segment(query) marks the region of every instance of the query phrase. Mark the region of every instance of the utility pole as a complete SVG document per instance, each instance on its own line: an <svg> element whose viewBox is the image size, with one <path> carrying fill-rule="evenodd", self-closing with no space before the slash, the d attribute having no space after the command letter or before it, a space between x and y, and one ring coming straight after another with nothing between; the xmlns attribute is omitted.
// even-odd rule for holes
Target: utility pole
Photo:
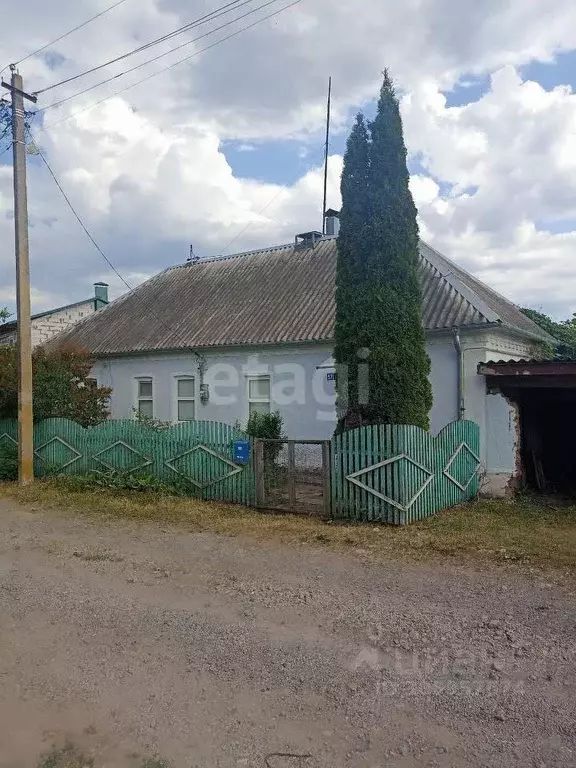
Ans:
<svg viewBox="0 0 576 768"><path fill-rule="evenodd" d="M33 463L32 363L29 257L28 224L26 170L25 118L24 98L36 103L36 97L26 94L23 89L23 79L15 70L15 66L11 65L12 76L10 85L2 81L2 85L12 93L12 119L15 243L17 294L17 332L18 354L18 476L20 485L29 485L34 479Z"/></svg>
<svg viewBox="0 0 576 768"><path fill-rule="evenodd" d="M326 219L327 197L328 173L329 148L330 140L331 108L332 79L330 76L328 90L327 111L326 134L325 149L324 180L323 208L322 213L322 231L323 235L326 235Z"/></svg>

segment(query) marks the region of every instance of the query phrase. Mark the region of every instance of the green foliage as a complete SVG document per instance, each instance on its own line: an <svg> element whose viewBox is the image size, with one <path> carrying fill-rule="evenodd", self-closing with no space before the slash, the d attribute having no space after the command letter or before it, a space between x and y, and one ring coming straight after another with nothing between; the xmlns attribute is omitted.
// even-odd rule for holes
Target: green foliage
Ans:
<svg viewBox="0 0 576 768"><path fill-rule="evenodd" d="M576 358L576 313L571 319L559 322L555 321L548 316L535 310L525 308L521 311L541 328L557 340L556 346L546 351L550 353L563 357Z"/></svg>
<svg viewBox="0 0 576 768"><path fill-rule="evenodd" d="M432 395L428 377L430 366L421 318L421 297L417 271L419 238L415 207L409 188L409 179L399 106L391 80L386 72L381 91L377 115L367 131L363 117L359 115L348 142L343 169L341 226L338 244L335 344L335 358L338 369L339 431L364 425L385 423L412 424L428 429ZM368 379L368 388L359 383L366 374Z"/></svg>
<svg viewBox="0 0 576 768"><path fill-rule="evenodd" d="M246 429L247 434L251 437L265 439L283 439L283 420L279 411L269 413L262 413L254 412L250 417Z"/></svg>
<svg viewBox="0 0 576 768"><path fill-rule="evenodd" d="M262 413L254 412L250 417L246 428L246 432L250 437L268 440L281 440L286 438L283 432L283 420L279 411L269 413ZM264 471L269 478L278 472L277 461L279 455L282 450L282 443L264 443Z"/></svg>
<svg viewBox="0 0 576 768"><path fill-rule="evenodd" d="M71 743L67 743L62 749L56 749L41 758L37 768L93 768L94 764L94 759L86 756L74 747Z"/></svg>
<svg viewBox="0 0 576 768"><path fill-rule="evenodd" d="M18 479L18 463L17 446L4 443L0 447L0 481L10 481Z"/></svg>
<svg viewBox="0 0 576 768"><path fill-rule="evenodd" d="M147 429L158 431L170 428L173 425L169 422L163 421L149 416L143 413L137 408L133 408L134 419L139 425Z"/></svg>
<svg viewBox="0 0 576 768"><path fill-rule="evenodd" d="M1 308L0 311L0 323L3 323L7 321L11 315L7 308Z"/></svg>
<svg viewBox="0 0 576 768"><path fill-rule="evenodd" d="M90 474L58 478L58 482L74 491L105 489L121 492L136 492L149 494L172 495L178 495L187 496L192 495L191 484L183 478L167 482L154 476L135 472L116 470L112 470L104 472L94 472Z"/></svg>
<svg viewBox="0 0 576 768"><path fill-rule="evenodd" d="M109 414L108 405L111 389L96 386L90 377L93 361L85 351L71 347L63 348L48 352L40 347L33 351L33 402L35 423L50 418L67 418L77 422L85 427L96 425L106 420ZM12 345L0 346L0 419L16 419L18 414L18 376L17 347Z"/></svg>

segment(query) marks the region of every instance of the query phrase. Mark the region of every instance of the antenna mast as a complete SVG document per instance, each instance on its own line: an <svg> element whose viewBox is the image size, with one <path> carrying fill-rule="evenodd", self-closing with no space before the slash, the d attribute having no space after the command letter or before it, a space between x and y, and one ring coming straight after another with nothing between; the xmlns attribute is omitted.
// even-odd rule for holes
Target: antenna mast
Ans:
<svg viewBox="0 0 576 768"><path fill-rule="evenodd" d="M323 235L326 235L326 220L327 198L328 170L329 149L330 137L331 111L332 78L330 76L329 81L328 90L327 111L326 132L325 155L324 180L324 189L322 215L322 231Z"/></svg>

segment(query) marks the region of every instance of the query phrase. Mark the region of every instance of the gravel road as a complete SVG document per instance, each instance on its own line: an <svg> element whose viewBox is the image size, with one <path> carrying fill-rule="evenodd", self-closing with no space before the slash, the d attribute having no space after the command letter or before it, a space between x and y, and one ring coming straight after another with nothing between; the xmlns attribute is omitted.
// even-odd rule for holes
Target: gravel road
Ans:
<svg viewBox="0 0 576 768"><path fill-rule="evenodd" d="M98 521L55 511L29 510L0 499L0 766L35 768L40 754L70 739L107 768L138 766L142 756L160 755L179 767L266 768L407 768L411 766L537 768L576 766L576 616L574 595L536 575L530 579L503 570L479 571L448 563L429 565L399 561L377 566L320 549L273 545L134 523ZM277 756L281 752L310 757Z"/></svg>

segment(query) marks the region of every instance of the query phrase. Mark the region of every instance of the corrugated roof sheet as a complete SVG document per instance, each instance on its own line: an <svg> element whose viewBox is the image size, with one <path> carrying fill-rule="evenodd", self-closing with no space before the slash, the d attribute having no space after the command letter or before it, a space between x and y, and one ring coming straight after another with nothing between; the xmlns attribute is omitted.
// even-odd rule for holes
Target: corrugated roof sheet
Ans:
<svg viewBox="0 0 576 768"><path fill-rule="evenodd" d="M325 238L312 247L303 249L288 245L176 266L161 273L64 333L58 340L83 346L97 356L154 351L333 340L337 238ZM533 338L549 340L548 336L516 307L422 242L421 246L420 271L423 298L422 317L427 330L449 329L455 326L483 326L500 323Z"/></svg>

